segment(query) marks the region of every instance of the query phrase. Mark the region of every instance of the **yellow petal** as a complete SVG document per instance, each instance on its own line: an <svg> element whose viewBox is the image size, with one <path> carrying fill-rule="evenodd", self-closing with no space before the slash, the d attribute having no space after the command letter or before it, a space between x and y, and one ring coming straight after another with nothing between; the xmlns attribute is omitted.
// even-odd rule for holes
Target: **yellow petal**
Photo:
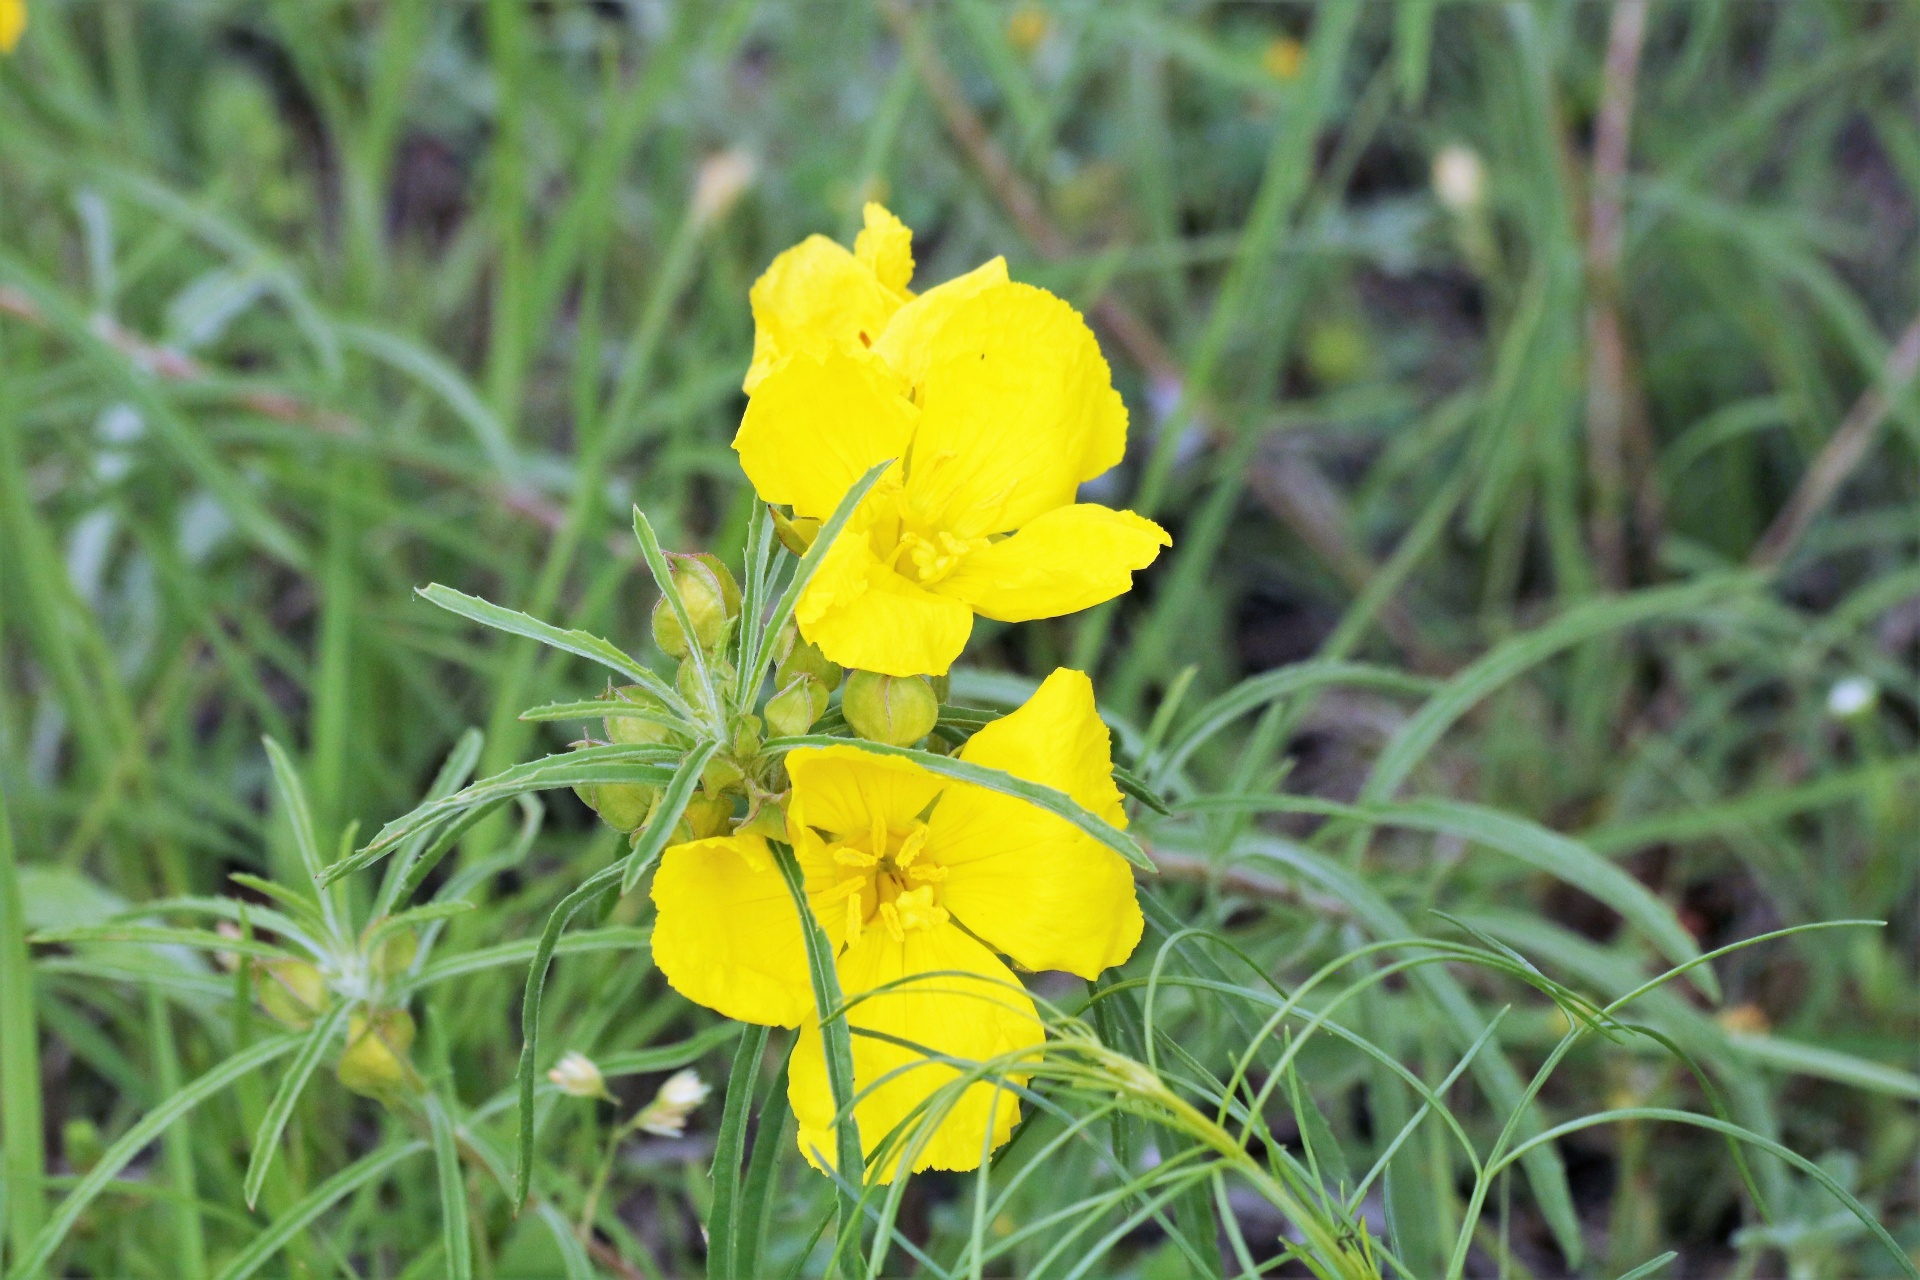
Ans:
<svg viewBox="0 0 1920 1280"><path fill-rule="evenodd" d="M902 221L877 202L867 202L863 210L864 227L855 240L855 257L870 268L882 286L904 299L909 296L908 287L915 267L911 249L912 234ZM877 339L878 333L870 333L868 337Z"/></svg>
<svg viewBox="0 0 1920 1280"><path fill-rule="evenodd" d="M876 463L903 455L912 436L916 413L882 363L868 356L833 351L823 356L803 353L783 363L759 383L749 402L733 444L746 474L764 502L792 504L797 515L818 520L829 518L852 484Z"/></svg>
<svg viewBox="0 0 1920 1280"><path fill-rule="evenodd" d="M912 513L926 525L969 537L1018 529L1046 510L1073 502L1078 485L1114 465L1125 451L1126 414L1093 334L1072 307L1045 291L1021 283L988 287L956 303L925 341L925 371L914 389L922 414L914 441L906 493Z"/></svg>
<svg viewBox="0 0 1920 1280"><path fill-rule="evenodd" d="M0 0L0 53L12 52L24 31L27 23L26 0Z"/></svg>
<svg viewBox="0 0 1920 1280"><path fill-rule="evenodd" d="M793 786L788 812L788 826L797 847L803 831L817 829L841 835L871 831L876 815L903 832L927 807L944 786L941 780L908 759L869 752L852 746L802 749L787 754L787 766Z"/></svg>
<svg viewBox="0 0 1920 1280"><path fill-rule="evenodd" d="M753 358L742 388L750 393L784 360L804 351L817 356L872 345L902 301L901 296L881 283L871 266L825 236L815 235L779 255L749 291L756 331Z"/></svg>
<svg viewBox="0 0 1920 1280"><path fill-rule="evenodd" d="M1093 504L1075 504L1046 511L1006 538L971 552L936 589L966 602L978 613L1001 621L1018 622L1073 613L1130 591L1133 573L1148 566L1171 539L1158 525L1129 511L1119 511Z"/></svg>
<svg viewBox="0 0 1920 1280"><path fill-rule="evenodd" d="M1038 1046L1045 1038L1033 1003L1005 965L974 940L949 924L906 932L904 941L895 941L883 930L871 929L839 959L838 970L844 994L874 993L849 1007L849 1027L879 1032L967 1063L983 1063ZM854 1114L866 1156L940 1089L960 1077L960 1070L907 1047L855 1033L852 1038L856 1098ZM912 1157L911 1171L977 1169L984 1152L1006 1143L1019 1116L1018 1095L983 1081L940 1103L937 1126ZM818 1023L809 1019L796 1042L789 1068L789 1098L798 1123L800 1149L818 1166L835 1161L834 1110ZM918 1116L895 1141L876 1180L891 1183L909 1150L919 1143ZM1025 1073L1006 1072L1007 1078L1024 1084ZM934 1110L919 1113L932 1123Z"/></svg>
<svg viewBox="0 0 1920 1280"><path fill-rule="evenodd" d="M771 1025L798 1026L814 1006L798 912L766 844L760 836L730 836L695 841L668 848L654 877L651 894L658 913L651 941L655 962L670 984L683 995L730 1018ZM831 869L820 868L826 884L831 885Z"/></svg>
<svg viewBox="0 0 1920 1280"><path fill-rule="evenodd" d="M885 565L872 549L875 524L890 518L885 508L893 501L893 492L875 489L828 551L796 606L795 619L801 634L838 665L898 676L945 673L964 648L972 626L972 610L959 600L926 590Z"/></svg>
<svg viewBox="0 0 1920 1280"><path fill-rule="evenodd" d="M950 873L941 886L940 901L966 928L1031 970L1062 969L1090 979L1130 956L1144 927L1129 865L1117 854L1059 817L1021 800L973 786L949 786L929 821L928 850ZM960 758L1064 791L1092 813L1121 828L1126 824L1120 793L1111 777L1110 735L1096 712L1091 683L1083 673L1062 669L1051 674L1024 706L972 736Z"/></svg>
<svg viewBox="0 0 1920 1280"><path fill-rule="evenodd" d="M1008 276L1004 257L995 257L972 271L936 286L909 302L893 315L875 343L874 350L916 388L924 378L932 349L931 340L959 304L994 286L1007 284Z"/></svg>

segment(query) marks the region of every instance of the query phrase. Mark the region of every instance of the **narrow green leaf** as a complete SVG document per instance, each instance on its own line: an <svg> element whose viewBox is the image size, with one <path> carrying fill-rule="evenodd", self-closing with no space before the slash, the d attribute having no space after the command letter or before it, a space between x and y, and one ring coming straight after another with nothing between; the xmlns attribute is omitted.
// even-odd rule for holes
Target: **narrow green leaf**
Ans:
<svg viewBox="0 0 1920 1280"><path fill-rule="evenodd" d="M696 632L685 602L650 523L636 503L632 509L634 531L645 561L662 596L667 602L688 643L688 657L694 664L700 688L709 692L709 703L718 692L714 687L708 657L695 639ZM722 715L723 707L712 705L701 709L716 717Z"/></svg>
<svg viewBox="0 0 1920 1280"><path fill-rule="evenodd" d="M24 1254L42 1226L45 1215L45 1153L34 973L26 937L26 919L6 798L0 788L0 1142L5 1143L0 1168L5 1180L5 1239L10 1254Z"/></svg>
<svg viewBox="0 0 1920 1280"><path fill-rule="evenodd" d="M133 1159L173 1123L203 1101L231 1085L234 1081L295 1048L304 1037L292 1033L265 1039L233 1055L162 1102L115 1141L63 1201L30 1245L14 1260L5 1280L23 1280L45 1266L87 1207Z"/></svg>
<svg viewBox="0 0 1920 1280"><path fill-rule="evenodd" d="M597 1275L572 1225L550 1201L540 1200L536 1206L536 1212L554 1240L556 1251L560 1254L566 1280L596 1280Z"/></svg>
<svg viewBox="0 0 1920 1280"><path fill-rule="evenodd" d="M1668 1251L1634 1268L1621 1276L1618 1280L1647 1280L1662 1270L1679 1256L1676 1251Z"/></svg>
<svg viewBox="0 0 1920 1280"><path fill-rule="evenodd" d="M750 1027L737 1046L730 1074L710 1174L712 1193L708 1218L707 1276L712 1280L734 1280L736 1251L734 1233L739 1226L734 1211L740 1193L747 1120L750 1115L768 1035L768 1027L757 1025Z"/></svg>
<svg viewBox="0 0 1920 1280"><path fill-rule="evenodd" d="M951 757L914 749L862 740L841 739L822 735L806 735L768 740L763 749L769 752L781 752L810 747L853 747L871 753L896 756L910 760L938 776L978 786L1024 800L1061 817L1143 870L1152 872L1157 869L1133 837L1099 818L1062 792L999 770Z"/></svg>
<svg viewBox="0 0 1920 1280"><path fill-rule="evenodd" d="M644 744L599 746L551 755L519 764L469 786L451 796L425 803L385 825L371 842L351 858L341 860L325 871L329 879L336 879L381 856L423 826L458 812L528 792L589 783L635 783L664 786L674 775L662 762L680 758L680 749Z"/></svg>
<svg viewBox="0 0 1920 1280"><path fill-rule="evenodd" d="M334 1174L283 1213L220 1271L214 1280L246 1280L303 1230L334 1205L381 1176L401 1161L428 1150L427 1142L418 1140L377 1149Z"/></svg>
<svg viewBox="0 0 1920 1280"><path fill-rule="evenodd" d="M856 1197L848 1192L847 1186L860 1187L864 1182L864 1162L853 1111L855 1084L850 1037L831 944L815 916L806 893L804 875L790 848L779 842L769 842L801 922L817 1016L821 1028L828 1080L835 1106L836 1151L832 1157L838 1170L840 1226L843 1240L848 1232L859 1228L859 1209Z"/></svg>
<svg viewBox="0 0 1920 1280"><path fill-rule="evenodd" d="M647 689L677 710L685 710L684 702L670 684L608 641L580 630L562 630L530 616L457 591L439 584L432 584L415 592L432 604L483 625L544 644L602 664Z"/></svg>
<svg viewBox="0 0 1920 1280"><path fill-rule="evenodd" d="M302 866L315 885L320 909L330 935L337 939L341 936L337 909L325 887L326 882L321 879L324 866L320 851L319 840L305 792L297 771L279 744L271 738L262 738L270 761L277 796L292 828Z"/></svg>
<svg viewBox="0 0 1920 1280"><path fill-rule="evenodd" d="M440 1096L430 1093L425 1101L438 1184L441 1213L442 1244L449 1280L472 1280L472 1248L468 1216L468 1202L465 1181L460 1162L454 1122Z"/></svg>
<svg viewBox="0 0 1920 1280"><path fill-rule="evenodd" d="M308 1081L347 1019L350 1005L340 1001L307 1031L298 1053L282 1078L270 1105L255 1133L243 1185L243 1197L249 1210L255 1206L272 1164L281 1136Z"/></svg>
<svg viewBox="0 0 1920 1280"><path fill-rule="evenodd" d="M776 1195L778 1170L783 1157L795 1147L786 1129L790 1114L787 1055L782 1052L780 1069L770 1088L759 1117L747 1177L734 1213L734 1275L747 1279L763 1274L759 1261L764 1250Z"/></svg>
<svg viewBox="0 0 1920 1280"><path fill-rule="evenodd" d="M604 891L618 883L625 863L618 861L591 876L563 899L549 916L535 949L523 995L522 1018L523 1044L517 1072L519 1131L514 1200L515 1207L525 1203L531 1185L535 1118L534 1105L535 1069L538 1052L540 1010L549 966L563 931L576 913Z"/></svg>
<svg viewBox="0 0 1920 1280"><path fill-rule="evenodd" d="M101 943L105 942L174 945L278 959L290 955L284 949L249 938L233 937L207 930L126 924L119 925L80 926L39 931L29 941L41 944Z"/></svg>
<svg viewBox="0 0 1920 1280"><path fill-rule="evenodd" d="M685 1040L666 1045L611 1056L597 1060L603 1076L611 1077L674 1069L695 1061L737 1036L746 1028L744 1024L729 1021L717 1024Z"/></svg>
<svg viewBox="0 0 1920 1280"><path fill-rule="evenodd" d="M709 741L687 755L660 796L626 859L621 891L623 895L631 892L645 870L658 859L679 822L708 762L718 749L718 743Z"/></svg>
<svg viewBox="0 0 1920 1280"><path fill-rule="evenodd" d="M450 979L507 965L527 963L539 953L540 939L522 938L513 941L436 960L411 977L395 984L392 989L395 995L414 992ZM572 955L598 951L645 951L650 941L651 929L615 926L563 936L550 955Z"/></svg>

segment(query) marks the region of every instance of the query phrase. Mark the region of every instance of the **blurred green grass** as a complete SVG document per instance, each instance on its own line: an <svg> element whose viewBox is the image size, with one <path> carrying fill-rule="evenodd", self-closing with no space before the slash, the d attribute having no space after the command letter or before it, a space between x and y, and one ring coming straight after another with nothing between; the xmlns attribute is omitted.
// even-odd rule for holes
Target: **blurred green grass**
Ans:
<svg viewBox="0 0 1920 1280"><path fill-rule="evenodd" d="M322 832L371 828L413 804L464 727L486 729L486 772L564 743L519 710L592 692L598 675L527 643L480 636L411 596L433 580L643 648L650 595L626 526L638 501L672 545L738 553L753 506L728 447L752 331L745 290L773 254L814 230L847 237L873 195L915 226L922 284L995 255L1090 312L1133 416L1133 458L1102 495L1156 513L1176 545L1120 608L981 635L974 665L1036 675L1066 661L1092 669L1115 716L1145 722L1183 668L1197 670L1180 717L1245 676L1318 656L1449 676L1545 622L1619 593L1712 578L1747 563L1867 391L1887 396L1858 465L1743 591L1633 634L1609 631L1498 687L1402 780L1584 836L1668 902L1703 947L1818 918L1889 919L1887 931L1773 945L1720 966L1730 1014L1688 1013L1741 1122L1822 1160L1916 1248L1916 896L1920 625L1920 415L1895 349L1920 297L1920 130L1912 110L1920 13L1903 3L1649 4L1623 172L1598 171L1610 47L1627 4L826 3L36 0L23 46L0 66L0 775L31 925L163 894L227 892L229 871L300 872L286 829L268 816L262 733L296 746ZM1632 1126L1563 1143L1584 1230L1608 1275L1675 1247L1689 1275L1879 1275L1872 1245L1774 1163L1757 1166L1781 1220L1758 1228L1716 1139ZM1252 830L1337 848L1422 933L1439 906L1592 990L1624 991L1645 959L1608 908L1456 834L1210 815L1189 871ZM51 972L36 986L52 1169L76 1169L61 1127L84 1118L113 1133L225 1053L222 1003ZM77 1271L176 1276L234 1246L246 1108L200 1116L72 1247ZM1201 790L1365 800L1371 763L1408 719L1403 696L1340 688L1201 743L1187 767ZM546 1003L561 1043L636 1050L690 1015L642 966L588 957L560 966ZM426 1001L426 1056L476 1099L512 1077L518 975L498 968ZM521 936L614 842L559 798L529 862L447 932L463 948ZM1305 973L1359 926L1217 875L1181 900L1283 977ZM399 1275L439 1209L431 1187L402 1185L295 1252L303 1265ZM621 1173L621 1194L669 1274L699 1255L697 1161L661 1156ZM338 1092L306 1102L266 1203L277 1210L346 1162L384 1121ZM1548 1090L1549 1106L1699 1101L1685 1069L1635 1054L1583 1050ZM1407 1062L1443 1069L1457 1051L1417 994L1386 990L1366 1017ZM1365 1070L1330 1061L1304 1073L1357 1149L1388 1119L1354 1103ZM552 1178L584 1184L596 1155L588 1125L554 1144ZM526 1240L497 1203L476 1229L507 1276ZM1513 1264L1556 1275L1543 1227L1521 1208ZM1880 690L1864 714L1832 715L1829 689L1858 674ZM1454 1176L1436 1147L1421 1204L1445 1219ZM1551 1038L1520 1012L1502 1037L1524 1058ZM1113 1262L1147 1275L1162 1256L1136 1239ZM1452 147L1456 187L1436 192L1435 159Z"/></svg>

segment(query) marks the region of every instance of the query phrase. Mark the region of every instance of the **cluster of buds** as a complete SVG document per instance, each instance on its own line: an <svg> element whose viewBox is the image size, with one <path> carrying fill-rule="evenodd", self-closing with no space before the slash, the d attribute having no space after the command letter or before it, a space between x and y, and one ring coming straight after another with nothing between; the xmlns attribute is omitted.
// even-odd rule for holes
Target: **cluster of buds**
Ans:
<svg viewBox="0 0 1920 1280"><path fill-rule="evenodd" d="M353 1092L389 1103L402 1093L419 1087L419 1081L408 1056L417 1031L414 1020L404 1007L357 1010L349 1016L347 1043L335 1071L341 1084Z"/></svg>
<svg viewBox="0 0 1920 1280"><path fill-rule="evenodd" d="M819 648L799 635L797 629L789 625L777 640L775 682L776 693L765 706L766 729L773 736L795 736L806 733L826 710L831 693L840 686L843 676L842 668L828 660Z"/></svg>

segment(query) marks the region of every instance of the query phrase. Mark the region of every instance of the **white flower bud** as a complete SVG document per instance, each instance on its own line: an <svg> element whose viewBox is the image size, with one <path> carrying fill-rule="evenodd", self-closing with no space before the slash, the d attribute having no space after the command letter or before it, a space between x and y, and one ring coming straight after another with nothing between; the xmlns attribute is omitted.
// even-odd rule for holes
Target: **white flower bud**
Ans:
<svg viewBox="0 0 1920 1280"><path fill-rule="evenodd" d="M688 1068L676 1073L663 1083L655 1098L635 1119L636 1126L649 1133L666 1137L678 1137L683 1134L688 1116L704 1102L712 1091L695 1070Z"/></svg>
<svg viewBox="0 0 1920 1280"><path fill-rule="evenodd" d="M1877 704L1879 693L1878 685L1869 676L1853 675L1834 682L1829 692L1826 705L1828 714L1837 719L1852 719L1870 713Z"/></svg>
<svg viewBox="0 0 1920 1280"><path fill-rule="evenodd" d="M725 215L752 184L757 174L757 164L752 156L742 150L728 150L709 156L702 164L697 175L691 204L693 215L700 224L710 223Z"/></svg>
<svg viewBox="0 0 1920 1280"><path fill-rule="evenodd" d="M1431 176L1432 186L1436 199L1452 213L1463 216L1477 211L1485 199L1486 174L1483 163L1476 151L1466 145L1455 143L1443 147L1434 157Z"/></svg>
<svg viewBox="0 0 1920 1280"><path fill-rule="evenodd" d="M600 1070L594 1062L578 1051L568 1051L547 1074L548 1080L563 1092L573 1097L611 1099Z"/></svg>

